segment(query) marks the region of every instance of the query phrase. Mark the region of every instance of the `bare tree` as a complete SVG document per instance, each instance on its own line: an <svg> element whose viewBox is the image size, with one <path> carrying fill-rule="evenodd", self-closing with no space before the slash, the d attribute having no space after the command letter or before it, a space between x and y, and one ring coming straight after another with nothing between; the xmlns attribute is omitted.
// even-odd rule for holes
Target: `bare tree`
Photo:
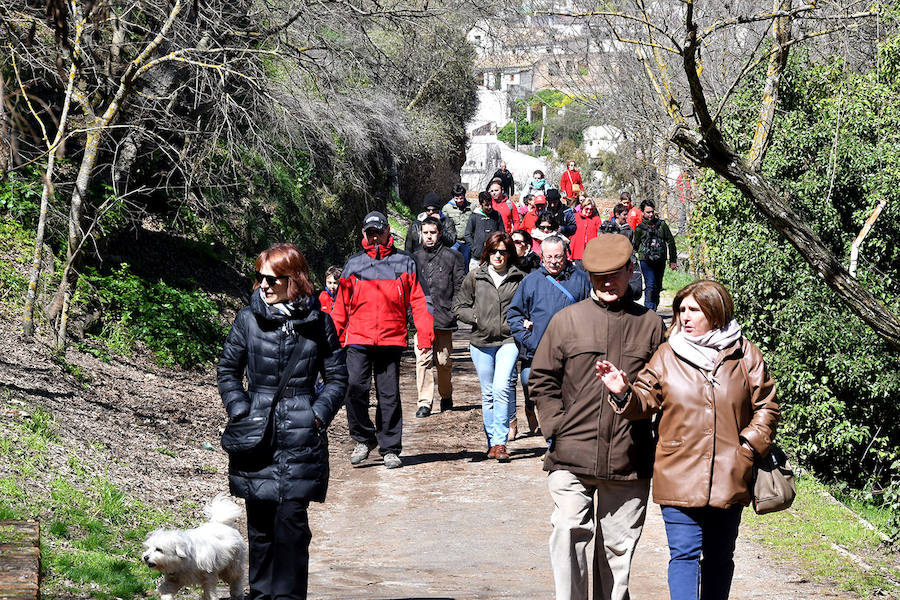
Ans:
<svg viewBox="0 0 900 600"><path fill-rule="evenodd" d="M579 22L590 35L584 46L587 57L603 56L622 66L619 73L643 73L640 104L645 106L653 99L655 118L643 123L663 133L693 164L711 169L737 187L807 262L836 295L893 348L900 348L900 320L857 280L847 274L840 258L834 255L789 204L782 193L760 170L770 137L781 78L790 48L800 43L841 32L842 36L877 16L856 1L797 4L789 0L774 0L767 5L752 1L724 3L694 1L645 3L641 0L625 3L575 2L572 10L546 9L541 13ZM727 143L720 128L720 118L734 92L753 70L764 64L768 69L763 89L759 90L759 120L748 157L742 157ZM586 88L596 89L597 82L585 81Z"/></svg>

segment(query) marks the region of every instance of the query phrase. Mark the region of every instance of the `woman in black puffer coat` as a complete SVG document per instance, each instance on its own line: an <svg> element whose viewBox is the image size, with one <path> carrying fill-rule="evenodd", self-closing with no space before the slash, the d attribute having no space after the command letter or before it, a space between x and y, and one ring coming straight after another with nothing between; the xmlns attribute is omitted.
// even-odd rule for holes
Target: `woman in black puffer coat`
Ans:
<svg viewBox="0 0 900 600"><path fill-rule="evenodd" d="M275 244L256 258L256 286L249 305L237 314L218 365L218 390L231 421L268 413L284 370L296 345L303 344L300 359L274 411L274 448L266 460L230 455L229 484L232 494L246 499L250 555L249 574L251 600L275 598L306 599L310 535L307 512L308 502L325 500L329 474L326 428L343 402L348 380L344 352L340 346L331 317L321 311L310 282L307 261L292 244ZM323 376L324 388L317 397L313 391L318 374ZM242 383L246 374L248 389Z"/></svg>

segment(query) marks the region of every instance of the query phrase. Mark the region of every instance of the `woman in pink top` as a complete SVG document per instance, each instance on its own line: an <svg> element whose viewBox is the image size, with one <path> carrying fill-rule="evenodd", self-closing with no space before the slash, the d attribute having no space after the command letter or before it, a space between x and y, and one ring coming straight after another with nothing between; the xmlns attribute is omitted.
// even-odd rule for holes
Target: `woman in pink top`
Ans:
<svg viewBox="0 0 900 600"><path fill-rule="evenodd" d="M582 259L587 242L596 237L602 221L601 217L597 213L596 207L594 202L591 198L587 198L582 201L580 212L575 213L576 227L576 231L572 236L570 240L570 245L571 259L580 261Z"/></svg>
<svg viewBox="0 0 900 600"><path fill-rule="evenodd" d="M560 189L567 199L567 203L570 207L582 194L584 188L580 172L576 170L576 165L575 161L571 160L567 162L567 169L562 175L560 179Z"/></svg>

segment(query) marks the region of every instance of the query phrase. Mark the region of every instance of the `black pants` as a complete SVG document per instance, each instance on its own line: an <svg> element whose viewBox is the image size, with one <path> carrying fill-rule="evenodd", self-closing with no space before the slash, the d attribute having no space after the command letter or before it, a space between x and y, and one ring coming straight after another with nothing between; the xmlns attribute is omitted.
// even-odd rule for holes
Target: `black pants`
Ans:
<svg viewBox="0 0 900 600"><path fill-rule="evenodd" d="M246 500L249 546L249 568L250 600L307 600L309 547L311 535L308 523L308 500L286 500L279 502Z"/></svg>
<svg viewBox="0 0 900 600"><path fill-rule="evenodd" d="M350 437L358 442L371 444L377 442L381 454L394 453L399 455L402 449L401 437L402 433L402 414L399 391L399 365L403 348L370 346L361 348L350 346L346 348L346 362L349 378L346 401ZM368 405L372 374L374 373L377 405L374 426L369 415Z"/></svg>

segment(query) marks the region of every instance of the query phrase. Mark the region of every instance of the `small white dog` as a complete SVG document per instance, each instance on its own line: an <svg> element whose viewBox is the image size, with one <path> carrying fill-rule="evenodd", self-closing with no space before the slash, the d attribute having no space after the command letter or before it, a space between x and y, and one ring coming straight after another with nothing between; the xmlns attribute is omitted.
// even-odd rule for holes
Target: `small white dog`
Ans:
<svg viewBox="0 0 900 600"><path fill-rule="evenodd" d="M214 600L218 578L230 585L230 600L242 600L245 581L248 550L247 544L234 525L243 512L225 493L219 493L203 508L208 522L189 530L156 530L149 533L144 543L146 549L141 558L152 569L160 571L164 576L157 587L162 600L173 600L178 590L188 585L201 585L203 590L202 600Z"/></svg>

